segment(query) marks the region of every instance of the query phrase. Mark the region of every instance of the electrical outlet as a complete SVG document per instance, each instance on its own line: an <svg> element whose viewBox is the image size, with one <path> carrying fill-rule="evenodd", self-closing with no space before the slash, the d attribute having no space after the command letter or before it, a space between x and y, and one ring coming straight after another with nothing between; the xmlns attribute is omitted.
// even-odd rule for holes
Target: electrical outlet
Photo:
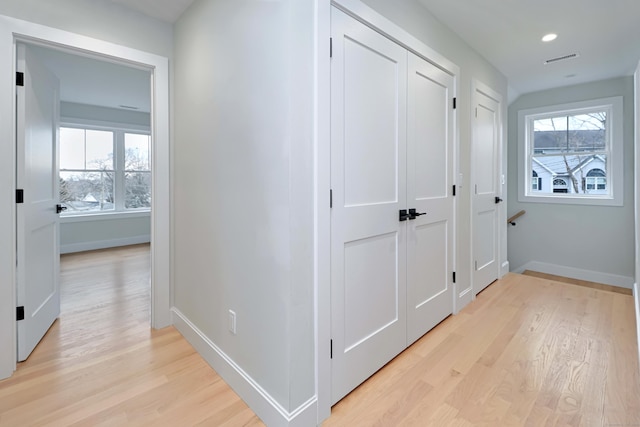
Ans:
<svg viewBox="0 0 640 427"><path fill-rule="evenodd" d="M236 335L236 314L233 310L229 310L228 315L228 328L231 333L235 335Z"/></svg>

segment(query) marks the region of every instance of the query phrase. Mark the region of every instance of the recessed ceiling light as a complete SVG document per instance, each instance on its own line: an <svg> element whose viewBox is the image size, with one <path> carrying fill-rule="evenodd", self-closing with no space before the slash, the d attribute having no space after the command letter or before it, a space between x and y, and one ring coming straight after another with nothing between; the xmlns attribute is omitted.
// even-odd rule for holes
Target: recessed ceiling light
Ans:
<svg viewBox="0 0 640 427"><path fill-rule="evenodd" d="M549 33L549 34L544 35L541 40L544 42L549 42L554 40L557 38L557 34L553 33Z"/></svg>

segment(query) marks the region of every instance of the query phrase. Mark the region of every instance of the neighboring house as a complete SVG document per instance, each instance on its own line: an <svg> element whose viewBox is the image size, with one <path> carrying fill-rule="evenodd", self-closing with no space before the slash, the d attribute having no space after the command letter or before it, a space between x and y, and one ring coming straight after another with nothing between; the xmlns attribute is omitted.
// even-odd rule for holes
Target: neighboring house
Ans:
<svg viewBox="0 0 640 427"><path fill-rule="evenodd" d="M565 155L558 155L553 157L539 157L534 159L532 163L532 186L531 190L543 193L571 193L594 194L607 194L606 160L601 155L577 156Z"/></svg>

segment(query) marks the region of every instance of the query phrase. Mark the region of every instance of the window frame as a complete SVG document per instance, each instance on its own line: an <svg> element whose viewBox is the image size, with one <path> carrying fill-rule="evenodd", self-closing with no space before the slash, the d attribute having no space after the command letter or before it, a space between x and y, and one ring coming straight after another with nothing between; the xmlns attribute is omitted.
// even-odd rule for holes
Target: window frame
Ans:
<svg viewBox="0 0 640 427"><path fill-rule="evenodd" d="M67 118L61 118L59 128L72 128L90 130L109 131L113 132L114 140L114 157L113 162L114 184L114 209L101 211L84 211L76 213L67 210L62 212L60 216L62 222L74 222L92 219L99 220L108 217L114 217L123 218L128 217L147 216L151 213L151 208L125 208L125 200L126 196L125 183L125 172L124 158L125 134L130 133L147 135L151 138L151 132L149 127L131 124ZM147 173L152 174L152 144L150 140L149 151L149 155L150 169ZM58 168L58 175L65 170Z"/></svg>
<svg viewBox="0 0 640 427"><path fill-rule="evenodd" d="M518 111L518 202L587 205L616 206L623 206L623 179L624 175L623 164L624 141L623 130L623 96L610 97L528 109ZM532 164L533 154L533 120L591 112L595 110L607 111L607 126L606 130L607 144L607 173L606 180L609 194L548 193L542 193L532 190L531 178L533 174ZM555 176L551 176L552 183Z"/></svg>

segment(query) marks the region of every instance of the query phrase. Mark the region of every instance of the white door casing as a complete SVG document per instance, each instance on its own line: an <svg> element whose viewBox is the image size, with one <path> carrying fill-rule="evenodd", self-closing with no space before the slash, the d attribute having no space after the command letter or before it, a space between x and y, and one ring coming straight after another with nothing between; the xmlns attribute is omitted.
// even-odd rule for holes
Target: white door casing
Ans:
<svg viewBox="0 0 640 427"><path fill-rule="evenodd" d="M23 73L24 85L16 88L17 94L17 186L24 191L24 203L16 203L17 233L17 305L24 308L24 319L17 322L17 337L18 361L25 361L60 313L59 270L59 216L55 209L59 199L57 168L57 151L59 112L59 84L57 78L39 62L37 57L26 44L17 44L17 70Z"/></svg>
<svg viewBox="0 0 640 427"><path fill-rule="evenodd" d="M408 83L407 203L409 208L414 208L421 215L408 221L407 246L407 322L408 344L412 343L453 312L453 246L454 231L453 161L454 155L453 100L454 77L414 54L409 52L408 65L409 76Z"/></svg>
<svg viewBox="0 0 640 427"><path fill-rule="evenodd" d="M406 208L405 180L406 172L406 50L334 8L332 14L333 55L331 73L331 182L333 190L333 206L331 214L331 292L332 326L332 403L336 402L406 347L406 271L398 264L405 259L406 243L406 228L398 219L398 210Z"/></svg>
<svg viewBox="0 0 640 427"><path fill-rule="evenodd" d="M498 278L500 266L499 257L500 228L499 219L499 211L502 201L500 178L500 171L501 119L500 115L501 101L499 95L490 89L475 81L472 97L472 190L472 251L474 264L472 268L473 292L477 294Z"/></svg>

